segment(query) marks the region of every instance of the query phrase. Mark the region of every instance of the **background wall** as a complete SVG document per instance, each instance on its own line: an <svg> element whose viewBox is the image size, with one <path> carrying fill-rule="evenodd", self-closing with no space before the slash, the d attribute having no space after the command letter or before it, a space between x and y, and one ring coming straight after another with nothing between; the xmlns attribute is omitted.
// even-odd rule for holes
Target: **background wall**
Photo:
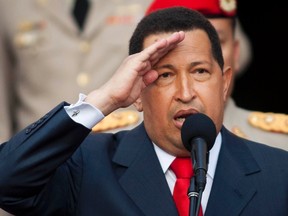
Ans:
<svg viewBox="0 0 288 216"><path fill-rule="evenodd" d="M288 11L280 2L274 4L271 2L266 5L260 5L260 3L254 2L252 7L252 1L238 0L239 18L245 31L250 38L253 48L253 59L251 64L243 74L237 79L233 95L232 95L238 105L245 108L267 112L271 111L284 113L288 114L288 79L283 78L288 74L288 32L288 22L286 22Z"/></svg>

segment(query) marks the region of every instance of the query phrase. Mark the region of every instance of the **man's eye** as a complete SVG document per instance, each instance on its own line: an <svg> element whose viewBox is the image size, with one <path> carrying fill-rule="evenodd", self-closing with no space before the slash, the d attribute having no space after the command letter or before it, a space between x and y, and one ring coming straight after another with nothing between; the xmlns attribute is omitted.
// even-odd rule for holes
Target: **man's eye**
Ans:
<svg viewBox="0 0 288 216"><path fill-rule="evenodd" d="M203 68L199 68L199 69L194 70L193 76L195 80L200 81L204 81L208 80L211 76L211 73L207 70Z"/></svg>
<svg viewBox="0 0 288 216"><path fill-rule="evenodd" d="M159 75L159 77L166 78L168 78L170 75L170 73L168 72L164 73L163 73Z"/></svg>
<svg viewBox="0 0 288 216"><path fill-rule="evenodd" d="M197 73L200 74L206 73L208 71L204 69L197 69Z"/></svg>
<svg viewBox="0 0 288 216"><path fill-rule="evenodd" d="M168 85L173 82L173 81L175 78L174 73L172 72L165 72L163 73L159 73L158 79L156 80L155 84L159 86L164 86Z"/></svg>

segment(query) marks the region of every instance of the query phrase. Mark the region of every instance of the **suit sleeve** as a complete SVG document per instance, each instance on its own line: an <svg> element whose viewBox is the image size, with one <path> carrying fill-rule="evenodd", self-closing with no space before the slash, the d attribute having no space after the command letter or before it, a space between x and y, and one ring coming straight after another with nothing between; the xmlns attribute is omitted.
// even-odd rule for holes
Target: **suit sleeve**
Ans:
<svg viewBox="0 0 288 216"><path fill-rule="evenodd" d="M0 154L0 207L13 213L15 213L27 210L37 203L39 198L42 194L45 187L49 187L49 181L54 178L59 178L54 176L55 171L72 155L89 133L90 130L79 124L74 122L67 114L63 108L65 103L59 105L47 114L11 138L8 142L3 144ZM65 165L62 169L65 171Z"/></svg>

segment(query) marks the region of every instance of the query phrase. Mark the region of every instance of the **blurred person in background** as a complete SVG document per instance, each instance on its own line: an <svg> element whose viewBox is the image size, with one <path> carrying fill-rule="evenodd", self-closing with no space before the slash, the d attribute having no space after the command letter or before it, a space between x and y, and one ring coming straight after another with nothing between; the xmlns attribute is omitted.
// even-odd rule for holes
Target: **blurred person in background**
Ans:
<svg viewBox="0 0 288 216"><path fill-rule="evenodd" d="M231 96L236 78L243 72L244 72L252 57L252 52L249 39L243 31L237 16L237 0L158 0L154 0L145 13L149 14L157 10L177 6L182 6L196 10L205 15L216 29L218 33L220 40L224 58L225 65L228 65L232 67L234 72L232 81L229 92L230 97L226 104L224 119L224 125L231 131L237 135L258 142L265 143L288 151L288 116L280 113L265 113L258 111L247 110L237 106L234 100Z"/></svg>
<svg viewBox="0 0 288 216"><path fill-rule="evenodd" d="M151 1L143 0L110 0L106 1L98 0L25 0L20 1L14 0L0 0L0 113L0 143L4 142L13 134L26 126L32 121L38 119L57 103L65 99L69 102L75 101L78 92L87 92L105 83L122 61L128 54L128 40L138 22L144 15L146 9ZM122 112L111 115L103 124L99 124L95 130L111 131L115 128L127 128L140 122L142 116L131 107Z"/></svg>

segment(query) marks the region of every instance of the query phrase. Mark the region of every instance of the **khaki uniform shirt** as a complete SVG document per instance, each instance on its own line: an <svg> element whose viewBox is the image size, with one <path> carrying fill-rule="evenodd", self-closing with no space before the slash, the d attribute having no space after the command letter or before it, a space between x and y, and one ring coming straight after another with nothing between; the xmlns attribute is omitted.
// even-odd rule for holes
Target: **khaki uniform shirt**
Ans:
<svg viewBox="0 0 288 216"><path fill-rule="evenodd" d="M120 65L124 58L128 56L128 42L138 22L144 15L146 9L151 1L147 0L91 0L91 4L83 32L80 32L71 14L71 1L67 0L0 0L0 122L0 142L5 141L13 134L39 118L61 101L66 101L74 104L78 99L79 92L85 94L106 82Z"/></svg>

